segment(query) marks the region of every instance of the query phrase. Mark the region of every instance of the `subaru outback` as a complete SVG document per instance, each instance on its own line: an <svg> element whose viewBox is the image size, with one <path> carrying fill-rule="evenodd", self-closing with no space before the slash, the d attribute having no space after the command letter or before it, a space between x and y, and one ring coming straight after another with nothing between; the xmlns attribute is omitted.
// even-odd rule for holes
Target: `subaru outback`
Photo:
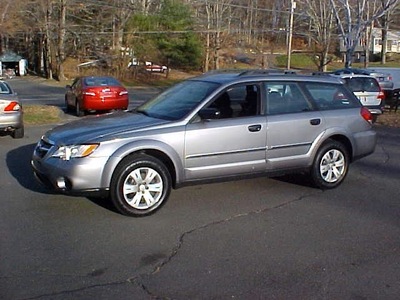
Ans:
<svg viewBox="0 0 400 300"><path fill-rule="evenodd" d="M210 73L184 81L170 88L153 99L130 111L116 112L101 116L88 116L80 120L55 127L43 135L34 150L32 164L36 177L43 183L60 192L82 195L97 195L108 198L120 213L131 216L144 216L153 213L162 207L170 196L171 190L189 184L210 182L258 174L273 176L295 172L309 175L310 180L317 188L330 189L340 185L348 172L350 163L373 152L376 144L376 134L371 126L372 115L346 87L340 79L329 76L282 74L262 70L256 71Z"/></svg>

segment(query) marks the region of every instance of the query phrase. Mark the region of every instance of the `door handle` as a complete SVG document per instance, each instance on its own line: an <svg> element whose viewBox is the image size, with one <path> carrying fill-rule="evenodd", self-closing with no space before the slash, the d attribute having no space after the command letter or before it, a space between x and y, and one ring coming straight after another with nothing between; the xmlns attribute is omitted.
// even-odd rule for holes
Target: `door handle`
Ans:
<svg viewBox="0 0 400 300"><path fill-rule="evenodd" d="M311 125L319 125L321 123L321 119L311 119L310 122Z"/></svg>
<svg viewBox="0 0 400 300"><path fill-rule="evenodd" d="M250 125L248 128L249 131L252 132L257 132L261 130L262 126L259 124L255 125Z"/></svg>

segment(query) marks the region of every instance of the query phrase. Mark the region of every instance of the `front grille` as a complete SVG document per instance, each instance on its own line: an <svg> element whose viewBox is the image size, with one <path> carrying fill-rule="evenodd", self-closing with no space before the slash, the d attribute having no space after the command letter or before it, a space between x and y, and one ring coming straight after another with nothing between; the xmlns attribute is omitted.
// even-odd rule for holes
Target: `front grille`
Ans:
<svg viewBox="0 0 400 300"><path fill-rule="evenodd" d="M43 138L42 138L37 145L35 151L35 153L38 157L43 158L49 151L53 145L53 144L48 141L47 141Z"/></svg>

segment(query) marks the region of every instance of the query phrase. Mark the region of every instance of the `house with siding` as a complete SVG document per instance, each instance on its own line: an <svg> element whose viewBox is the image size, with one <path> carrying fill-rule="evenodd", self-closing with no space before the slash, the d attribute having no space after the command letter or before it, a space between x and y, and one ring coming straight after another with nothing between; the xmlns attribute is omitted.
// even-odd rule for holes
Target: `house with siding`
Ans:
<svg viewBox="0 0 400 300"><path fill-rule="evenodd" d="M370 54L377 54L381 53L382 49L382 28L373 28L372 30L371 41L369 49ZM387 34L387 53L400 53L400 31L395 31L389 30ZM364 61L365 55L365 48L366 40L365 36L359 40L359 44L356 47L354 55L355 57L355 61ZM344 46L343 39L340 39L340 51L343 55L343 58L346 50Z"/></svg>

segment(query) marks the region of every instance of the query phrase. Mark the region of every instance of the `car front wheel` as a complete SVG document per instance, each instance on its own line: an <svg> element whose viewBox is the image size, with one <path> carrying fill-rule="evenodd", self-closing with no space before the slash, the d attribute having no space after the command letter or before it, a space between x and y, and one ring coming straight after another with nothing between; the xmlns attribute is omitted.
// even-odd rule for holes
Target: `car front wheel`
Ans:
<svg viewBox="0 0 400 300"><path fill-rule="evenodd" d="M165 165L159 160L151 156L140 154L127 158L120 163L113 175L110 188L110 192L111 200L118 211L125 215L139 217L149 215L160 209L167 200L171 190L171 177Z"/></svg>
<svg viewBox="0 0 400 300"><path fill-rule="evenodd" d="M343 144L339 142L335 141L329 141L322 146L319 150L316 157L313 165L311 169L311 176L314 183L316 187L323 189L330 189L339 186L344 179L347 174L348 170L349 160L349 155L347 150Z"/></svg>

